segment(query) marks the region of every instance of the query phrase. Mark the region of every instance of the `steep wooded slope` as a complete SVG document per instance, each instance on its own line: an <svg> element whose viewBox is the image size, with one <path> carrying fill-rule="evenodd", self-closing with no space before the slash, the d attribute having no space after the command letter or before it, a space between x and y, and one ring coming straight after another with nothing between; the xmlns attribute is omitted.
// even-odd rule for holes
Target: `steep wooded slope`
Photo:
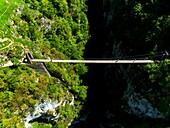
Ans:
<svg viewBox="0 0 170 128"><path fill-rule="evenodd" d="M14 67L4 68L0 69L0 77L1 84L0 88L1 92L0 95L1 99L0 106L1 111L0 118L1 118L0 125L2 127L28 127L32 124L33 127L68 127L73 119L78 116L78 114L81 109L86 97L87 86L82 85L81 75L88 71L84 64L74 64L48 63L46 65L52 77L41 75L25 65L20 65L19 59L23 58L24 54L28 50L33 54L34 58L71 59L82 59L84 47L89 37L88 30L88 23L86 15L87 8L84 1L77 1L73 0L69 1L61 0L25 0L14 10L14 14L10 16L10 21L4 24L6 28L9 28L10 34L9 36L5 37L5 33L1 38L3 44L1 51L1 60L5 60L1 63L5 63L10 60L14 63ZM8 40L3 40L7 38L8 37ZM44 117L46 121L43 121Z"/></svg>

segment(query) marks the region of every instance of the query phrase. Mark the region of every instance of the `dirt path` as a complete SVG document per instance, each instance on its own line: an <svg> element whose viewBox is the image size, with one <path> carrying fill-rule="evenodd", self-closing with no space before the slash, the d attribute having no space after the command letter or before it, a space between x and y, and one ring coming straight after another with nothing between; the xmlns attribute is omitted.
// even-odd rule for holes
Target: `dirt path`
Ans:
<svg viewBox="0 0 170 128"><path fill-rule="evenodd" d="M14 43L11 39L7 38L1 39L3 38L0 38L0 42L3 42L9 40L10 42L8 45L2 48L0 48L0 50L3 50L9 47ZM16 42L17 45L22 47L24 50L29 50L25 47L24 46L24 45L20 43Z"/></svg>
<svg viewBox="0 0 170 128"><path fill-rule="evenodd" d="M7 38L1 39L0 37L0 42L3 42L9 40L10 42L8 45L0 49L1 50L3 50L9 47L14 43L11 39Z"/></svg>
<svg viewBox="0 0 170 128"><path fill-rule="evenodd" d="M15 42L8 38L2 38L4 39L0 38L0 43L3 43L5 41L10 41L10 43L6 46L2 48L0 48L0 51L5 49L9 47L13 44L15 43L16 45L21 46L24 51L26 52L28 49L22 44L18 42ZM0 64L0 67L6 67L14 65L13 64L10 59L8 62L4 64ZM22 65L23 64L22 61L23 61L23 57L20 61ZM15 46L14 45L14 47L15 47Z"/></svg>

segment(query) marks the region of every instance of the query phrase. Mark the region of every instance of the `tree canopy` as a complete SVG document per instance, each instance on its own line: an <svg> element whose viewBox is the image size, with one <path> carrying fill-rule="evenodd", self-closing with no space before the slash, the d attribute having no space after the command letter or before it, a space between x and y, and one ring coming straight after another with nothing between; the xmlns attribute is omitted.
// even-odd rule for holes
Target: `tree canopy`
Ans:
<svg viewBox="0 0 170 128"><path fill-rule="evenodd" d="M55 59L83 59L83 51L89 38L89 28L86 13L87 11L86 0L68 0L70 1L62 0L25 0L19 4L17 8L13 11L14 13L7 22L6 26L14 32L8 38L3 38L1 42L10 41L5 45L8 46L1 49L2 55L2 59L6 58L4 62L5 63L11 60L14 66L7 68L0 68L0 93L1 97L0 106L1 110L0 117L1 118L0 127L24 127L24 118L29 115L30 112L33 112L37 105L42 103L48 99L55 103L60 102L63 104L56 108L54 113L62 115L58 120L54 120L51 124L36 121L32 123L32 127L68 127L69 123L77 116L82 107L82 106L86 99L87 86L83 85L80 76L87 72L87 67L83 64L71 64L51 63L45 64L51 75L51 77L40 74L26 65L24 66L19 64L19 60L23 58L26 51L30 51L34 58ZM45 114L50 114L50 111Z"/></svg>

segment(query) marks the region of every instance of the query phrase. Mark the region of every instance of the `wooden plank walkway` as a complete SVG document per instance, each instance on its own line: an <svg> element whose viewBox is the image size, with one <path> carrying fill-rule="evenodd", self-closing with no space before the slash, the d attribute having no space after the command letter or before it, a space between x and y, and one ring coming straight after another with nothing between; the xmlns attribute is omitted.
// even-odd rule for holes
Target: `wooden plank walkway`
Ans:
<svg viewBox="0 0 170 128"><path fill-rule="evenodd" d="M150 60L57 60L43 59L32 59L29 61L41 63L44 62L48 62L63 63L101 63L116 64L116 63L123 64L127 64L140 63L138 64L145 63L153 63L158 62L160 61Z"/></svg>

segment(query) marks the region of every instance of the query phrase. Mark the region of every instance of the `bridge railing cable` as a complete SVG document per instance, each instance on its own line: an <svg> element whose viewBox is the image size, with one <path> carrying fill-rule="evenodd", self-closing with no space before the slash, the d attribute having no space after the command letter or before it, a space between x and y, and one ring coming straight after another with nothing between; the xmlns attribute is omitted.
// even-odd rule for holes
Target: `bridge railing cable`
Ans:
<svg viewBox="0 0 170 128"><path fill-rule="evenodd" d="M81 60L63 60L47 59L30 59L31 62L36 62L40 63L45 62L45 63L49 62L60 63L125 63L123 64L128 63L150 63L159 62L163 59L169 55L165 50L164 54L163 52L154 54L146 54L142 55L130 56L121 57L107 58L97 58Z"/></svg>

